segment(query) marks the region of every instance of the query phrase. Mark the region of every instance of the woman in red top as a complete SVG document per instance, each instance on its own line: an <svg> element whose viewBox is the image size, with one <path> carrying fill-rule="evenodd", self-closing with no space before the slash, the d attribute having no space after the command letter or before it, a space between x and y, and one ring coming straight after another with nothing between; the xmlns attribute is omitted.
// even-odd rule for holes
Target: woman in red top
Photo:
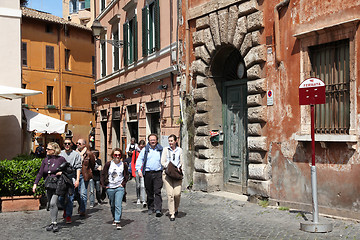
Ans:
<svg viewBox="0 0 360 240"><path fill-rule="evenodd" d="M143 207L146 207L145 192L144 178L139 176L138 173L135 168L136 162L139 155L140 151L145 147L146 144L144 140L141 140L138 145L138 147L140 150L139 152L138 150L134 150L133 155L132 153L131 169L131 173L133 177L135 177L136 184L137 204L143 204Z"/></svg>

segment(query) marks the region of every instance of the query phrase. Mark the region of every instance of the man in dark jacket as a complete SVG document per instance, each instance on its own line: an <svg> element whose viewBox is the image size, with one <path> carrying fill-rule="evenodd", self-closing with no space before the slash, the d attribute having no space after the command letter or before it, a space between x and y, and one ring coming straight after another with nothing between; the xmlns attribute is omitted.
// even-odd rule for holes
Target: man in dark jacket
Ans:
<svg viewBox="0 0 360 240"><path fill-rule="evenodd" d="M80 154L81 155L82 165L80 177L79 191L80 195L80 201L79 212L80 216L85 217L86 213L87 195L87 191L89 183L89 180L93 178L93 174L92 173L94 169L95 165L95 158L93 154L86 146L86 140L84 139L79 139L76 144L77 144L77 150Z"/></svg>

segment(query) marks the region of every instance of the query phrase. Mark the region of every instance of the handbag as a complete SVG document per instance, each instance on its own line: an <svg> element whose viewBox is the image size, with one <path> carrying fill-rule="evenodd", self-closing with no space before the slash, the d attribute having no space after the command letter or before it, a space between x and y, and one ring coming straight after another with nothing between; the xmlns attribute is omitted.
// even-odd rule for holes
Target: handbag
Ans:
<svg viewBox="0 0 360 240"><path fill-rule="evenodd" d="M176 180L180 180L183 179L183 173L180 168L180 172L179 169L170 161L166 169L165 170L165 174L171 178Z"/></svg>
<svg viewBox="0 0 360 240"><path fill-rule="evenodd" d="M55 190L57 187L58 178L55 176L48 176L45 180L44 186L45 184L45 189L50 189Z"/></svg>

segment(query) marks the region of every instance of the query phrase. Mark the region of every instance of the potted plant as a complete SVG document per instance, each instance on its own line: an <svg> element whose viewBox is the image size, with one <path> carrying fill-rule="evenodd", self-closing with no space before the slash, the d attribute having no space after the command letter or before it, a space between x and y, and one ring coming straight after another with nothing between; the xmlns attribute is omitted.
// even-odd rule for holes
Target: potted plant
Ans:
<svg viewBox="0 0 360 240"><path fill-rule="evenodd" d="M43 185L43 180L42 178L35 194L32 191L33 184L41 165L42 159L27 155L20 155L11 160L1 160L0 163L0 184L1 210L2 212L11 211L39 210L40 204L40 196L44 195L45 191Z"/></svg>

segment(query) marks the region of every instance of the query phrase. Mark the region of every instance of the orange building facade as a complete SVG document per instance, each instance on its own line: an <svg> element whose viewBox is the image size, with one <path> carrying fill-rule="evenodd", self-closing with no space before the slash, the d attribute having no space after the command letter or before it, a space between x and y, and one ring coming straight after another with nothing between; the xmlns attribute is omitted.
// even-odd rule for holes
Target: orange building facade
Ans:
<svg viewBox="0 0 360 240"><path fill-rule="evenodd" d="M42 12L26 8L22 8L22 23L21 27L22 33L22 87L42 91L42 95L29 97L23 102L23 106L32 111L47 115L54 118L59 119L68 123L67 129L71 131L74 139L83 138L88 139L93 124L95 123L94 114L91 103L91 95L94 91L94 46L90 29L81 25L69 22L61 18ZM61 136L57 134L46 135L46 142L53 141L60 141ZM45 143L44 135L37 134L35 144L40 143Z"/></svg>
<svg viewBox="0 0 360 240"><path fill-rule="evenodd" d="M145 140L150 133L155 133L159 135L159 142L163 145L168 145L167 138L171 133L179 136L181 119L180 114L180 86L177 76L177 36L176 32L177 20L177 6L168 1L146 1L142 0L132 1L96 1L96 18L104 28L100 37L102 41L96 41L97 70L96 85L97 108L96 147L100 150L101 158L105 160L113 148L120 147L124 151L132 136L138 141ZM113 47L107 40L119 40L122 44L121 48Z"/></svg>

